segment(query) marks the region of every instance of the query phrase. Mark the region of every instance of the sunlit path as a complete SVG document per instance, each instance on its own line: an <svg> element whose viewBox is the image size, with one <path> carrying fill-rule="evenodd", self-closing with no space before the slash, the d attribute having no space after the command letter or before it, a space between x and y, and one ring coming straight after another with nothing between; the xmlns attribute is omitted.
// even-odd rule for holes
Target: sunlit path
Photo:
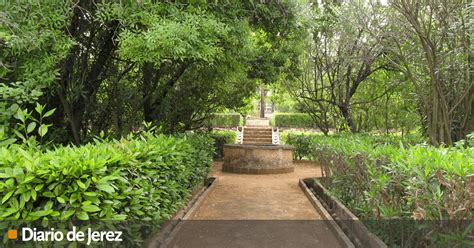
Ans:
<svg viewBox="0 0 474 248"><path fill-rule="evenodd" d="M311 163L298 163L293 173L270 175L254 175L227 173L221 171L222 162L216 162L214 167L213 176L219 178L216 187L206 198L190 218L183 224L171 245L177 247L309 247L317 246L322 247L339 247L338 241L316 210L311 204L298 185L298 179L305 177L315 177L320 175L320 168Z"/></svg>

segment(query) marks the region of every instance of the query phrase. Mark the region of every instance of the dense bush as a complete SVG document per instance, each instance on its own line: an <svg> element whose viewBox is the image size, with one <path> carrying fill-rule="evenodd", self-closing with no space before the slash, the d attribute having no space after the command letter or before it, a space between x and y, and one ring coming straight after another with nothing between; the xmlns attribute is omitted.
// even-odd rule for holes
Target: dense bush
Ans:
<svg viewBox="0 0 474 248"><path fill-rule="evenodd" d="M214 140L215 150L215 157L218 158L223 158L224 154L223 152L223 148L224 144L235 143L236 141L236 137L237 135L235 131L215 131L210 133L210 137Z"/></svg>
<svg viewBox="0 0 474 248"><path fill-rule="evenodd" d="M273 117L271 121L272 125L275 126L281 127L302 128L312 128L314 127L314 123L309 115L305 113L276 113Z"/></svg>
<svg viewBox="0 0 474 248"><path fill-rule="evenodd" d="M299 132L282 132L281 137L282 141L286 144L292 145L294 147L293 151L293 155L294 159L300 160L305 158L309 159L313 158L313 154L312 139L314 135L318 135L320 134L315 134Z"/></svg>
<svg viewBox="0 0 474 248"><path fill-rule="evenodd" d="M381 236L387 244L405 246L448 245L455 240L464 245L469 242L467 237L474 226L466 227L461 221L471 221L474 217L471 187L474 170L474 148L456 147L436 147L425 145L403 145L400 141L397 146L393 144L396 138L386 138L389 142L383 142L384 138L360 135L354 136L334 136L312 135L310 149L311 155L306 155L319 160L327 176L323 181L328 189L363 220L367 222L374 232ZM385 221L394 219L415 220L429 220L424 222L425 226L419 225L414 229L405 228L395 225L396 221ZM292 142L299 140L290 136L286 142L297 147L301 142ZM438 220L452 220L449 224ZM304 149L308 149L305 142ZM398 233L405 231L405 235Z"/></svg>
<svg viewBox="0 0 474 248"><path fill-rule="evenodd" d="M207 125L211 127L235 127L240 126L244 124L240 114L236 113L214 113L212 117L208 122Z"/></svg>
<svg viewBox="0 0 474 248"><path fill-rule="evenodd" d="M97 219L106 220L153 219L167 219L183 204L195 186L202 182L207 176L212 162L213 148L212 140L206 136L191 135L185 136L172 136L145 134L140 137L109 141L96 141L96 143L77 147L73 146L61 147L43 152L16 145L0 147L0 190L2 198L0 204L0 220L56 220L60 221Z"/></svg>

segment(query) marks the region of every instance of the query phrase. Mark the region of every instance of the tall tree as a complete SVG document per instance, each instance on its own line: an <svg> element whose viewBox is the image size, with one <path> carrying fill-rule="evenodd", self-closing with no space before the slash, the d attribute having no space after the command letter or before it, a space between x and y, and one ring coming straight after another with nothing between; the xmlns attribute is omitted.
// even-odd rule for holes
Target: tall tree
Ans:
<svg viewBox="0 0 474 248"><path fill-rule="evenodd" d="M344 119L351 132L357 132L357 126L353 116L352 109L353 104L352 100L360 85L376 71L384 68L385 64L380 62L380 58L383 54L383 48L380 43L382 36L383 18L380 14L378 5L371 5L364 1L357 1L338 3L327 2L323 1L322 5L313 4L313 10L316 14L314 27L312 33L312 40L309 41L307 55L304 59L307 59L304 76L297 79L292 91L294 95L311 115L326 134L329 121L328 110L335 108Z"/></svg>
<svg viewBox="0 0 474 248"><path fill-rule="evenodd" d="M472 10L473 6L471 1L426 0L421 1L401 0L393 0L390 5L396 10L391 20L392 28L389 36L387 48L392 48L392 61L411 81L415 86L420 103L425 125L432 144L452 144L474 130L474 51L472 41L472 33L473 21Z"/></svg>
<svg viewBox="0 0 474 248"><path fill-rule="evenodd" d="M21 5L2 2L0 17L0 45L2 49L0 56L0 90L6 100L0 102L0 108L9 114L1 117L2 122L11 122L14 103L23 105L38 101L56 109L50 134L54 134L57 142L73 142L77 144L85 142L102 131L119 136L139 127L142 120L150 121L163 127L164 131L175 132L187 129L199 128L212 111L241 107L257 87L256 80L264 77L273 78L281 73L282 69L293 67L297 52L287 40L298 40L298 33L305 30L297 25L294 2L278 1L261 2L249 1L119 1L99 1L81 0L77 1L63 1L29 2ZM252 36L257 33L266 34L265 46L259 45ZM265 66L256 68L261 54L266 54L269 62Z"/></svg>
<svg viewBox="0 0 474 248"><path fill-rule="evenodd" d="M44 2L37 1L20 4L14 1L0 1L0 126L8 128L12 121L12 117L18 106L34 106L33 103L43 96L49 87L53 87L61 71L57 65L67 56L74 43L72 39L63 33L71 16L70 1L55 0ZM51 108L55 106L47 106Z"/></svg>

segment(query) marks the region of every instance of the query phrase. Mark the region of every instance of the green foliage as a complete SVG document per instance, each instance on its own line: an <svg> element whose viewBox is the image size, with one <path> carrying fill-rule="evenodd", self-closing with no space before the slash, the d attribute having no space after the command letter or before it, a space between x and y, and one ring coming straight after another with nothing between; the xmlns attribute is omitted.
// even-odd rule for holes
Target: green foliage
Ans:
<svg viewBox="0 0 474 248"><path fill-rule="evenodd" d="M309 114L303 113L276 113L273 117L271 121L272 125L275 126L280 127L301 128L313 128L315 127L314 122L310 116Z"/></svg>
<svg viewBox="0 0 474 248"><path fill-rule="evenodd" d="M399 137L356 135L336 135L332 136L315 135L311 137L311 147L307 156L319 160L326 174L331 176L324 179L325 185L347 206L358 215L361 219L370 223L373 231L383 237L386 243L390 245L444 246L456 242L445 235L452 232L459 234L464 233L467 228L458 221L474 219L473 205L470 194L470 190L474 171L474 149L461 146L453 147L435 147L422 144L412 145L407 143L415 143L416 139L408 140L404 145ZM419 230L406 229L405 234L397 225L390 225L390 221L385 221L393 218L402 219L427 220L427 225L421 226ZM454 225L444 225L433 220L452 220ZM287 142L295 146L299 145L292 136L288 135ZM406 232L417 232L409 240L405 240L402 234L411 235ZM305 142L304 149L308 150ZM389 225L380 226L384 223Z"/></svg>
<svg viewBox="0 0 474 248"><path fill-rule="evenodd" d="M212 62L219 56L222 55L223 49L219 43L229 31L225 24L221 22L211 13L194 9L187 11L180 10L177 6L172 5L168 5L167 10L165 15L143 14L143 21L148 22L149 27L142 32L135 32L138 30L126 30L121 35L121 54L125 57L141 63L149 61L162 61L166 59L173 60L188 60Z"/></svg>
<svg viewBox="0 0 474 248"><path fill-rule="evenodd" d="M240 114L236 113L214 113L211 118L211 119L207 121L210 123L206 124L212 127L235 127L243 125L243 119L242 119Z"/></svg>
<svg viewBox="0 0 474 248"><path fill-rule="evenodd" d="M222 158L224 157L223 146L225 144L232 144L236 142L236 139L237 135L235 131L225 131L222 130L218 131L214 131L210 133L210 137L214 140L215 150L215 157L218 158Z"/></svg>
<svg viewBox="0 0 474 248"><path fill-rule="evenodd" d="M342 120L338 124L354 133L358 131L351 109L359 105L352 99L361 86L366 83L368 78L374 73L382 68L379 64L383 49L379 41L383 35L383 16L379 10L366 1L332 1L324 4L315 3L310 5L312 24L310 29L311 35L306 41L305 53L301 57L302 75L296 80L288 80L283 83L301 107L303 111L311 114L314 125L327 134L334 123L335 116ZM365 99L365 103L373 100Z"/></svg>
<svg viewBox="0 0 474 248"><path fill-rule="evenodd" d="M56 142L64 144L71 142L78 144L89 142L102 131L113 137L119 138L141 127L142 120L162 127L163 132L174 133L201 128L212 113L227 109L244 110L256 86L256 81L265 76L273 83L284 71L291 72L290 67L295 67L299 49L296 45L306 31L298 20L298 6L292 2L279 2L259 3L251 1L236 2L226 1L105 1L52 1L21 4L3 1L0 6L0 113L0 125L8 125L13 119L12 103L24 108L37 101L57 110L49 129ZM262 56L267 63L259 67Z"/></svg>
<svg viewBox="0 0 474 248"><path fill-rule="evenodd" d="M467 135L467 143L470 147L474 147L474 132L473 132Z"/></svg>
<svg viewBox="0 0 474 248"><path fill-rule="evenodd" d="M281 137L282 141L286 144L292 145L294 147L293 151L293 155L294 159L300 160L304 158L309 159L313 158L313 136L317 135L321 135L319 134L314 134L299 132L282 132Z"/></svg>
<svg viewBox="0 0 474 248"><path fill-rule="evenodd" d="M34 144L38 136L41 145L44 137L48 132L48 128L52 125L50 124L45 124L44 119L54 114L55 108L45 112L45 106L36 103L35 112L40 117L35 118L32 112L18 108L18 112L13 116L20 121L17 125L13 131L24 143L32 141L34 146ZM35 129L37 134L34 133Z"/></svg>
<svg viewBox="0 0 474 248"><path fill-rule="evenodd" d="M393 132L394 130L401 131L403 135L408 134L412 131L416 131L421 125L421 118L418 111L418 100L413 97L414 86L406 83L399 83L407 80L404 76L396 72L385 70L380 70L371 75L364 84L360 85L354 97L354 101L359 103L352 108L354 119L357 120L357 129L360 131L384 131L387 133Z"/></svg>
<svg viewBox="0 0 474 248"><path fill-rule="evenodd" d="M307 29L308 21L305 15L301 15L306 6L305 3L294 1L275 1L267 2L243 1L247 8L251 10L252 16L251 20L256 29L251 35L256 48L253 55L251 70L249 72L250 77L258 80L264 84L270 84L282 79L290 79L295 77L300 74L301 70L298 62L299 56L304 49L304 39L308 36Z"/></svg>
<svg viewBox="0 0 474 248"><path fill-rule="evenodd" d="M0 204L0 220L42 220L59 221L94 220L119 220L148 219L161 220L169 218L183 204L193 188L202 182L208 175L214 152L212 140L206 136L191 135L187 136L169 136L146 133L135 138L131 136L120 140L104 141L97 140L95 143L77 147L73 146L59 147L53 150L41 151L18 145L0 147L0 190L2 197Z"/></svg>
<svg viewBox="0 0 474 248"><path fill-rule="evenodd" d="M405 75L415 88L413 92L417 97L420 115L421 115L426 135L430 137L430 143L436 145L446 144L453 145L457 140L465 139L466 135L474 131L474 115L472 105L474 100L473 89L473 61L471 36L473 23L472 13L473 7L472 2L466 1L432 1L410 2L399 0L395 0L390 2L390 12L386 13L388 26L387 34L382 43L386 48L386 53L391 60L392 66Z"/></svg>
<svg viewBox="0 0 474 248"><path fill-rule="evenodd" d="M20 4L9 1L0 1L0 51L0 95L2 99L10 104L15 103L19 104L30 103L38 99L43 93L44 88L48 87L58 78L59 72L57 65L67 54L73 43L62 31L66 26L70 11L68 1L53 0L45 2L31 2ZM4 102L0 102L0 112L5 108Z"/></svg>
<svg viewBox="0 0 474 248"><path fill-rule="evenodd" d="M58 64L66 55L73 43L63 32L65 28L70 11L67 1L54 0L45 2L25 2L21 3L9 1L0 1L0 133L0 144L12 143L18 137L13 133L17 121L14 116L18 113L19 108L34 108L33 104L43 96L46 88L52 86L59 75ZM41 129L41 134L45 130L44 125ZM30 129L36 124L30 124ZM42 127L37 125L36 129ZM20 131L24 137L24 132Z"/></svg>
<svg viewBox="0 0 474 248"><path fill-rule="evenodd" d="M52 125L44 123L44 119L49 117L54 114L55 110L54 108L46 112L45 106L36 103L35 111L29 111L26 109L21 109L17 104L13 104L8 111L14 112L13 116L16 120L16 123L10 128L8 124L0 125L0 146L12 144L19 140L23 143L34 147L38 145L42 145L45 136L48 132L48 128Z"/></svg>
<svg viewBox="0 0 474 248"><path fill-rule="evenodd" d="M299 110L298 101L292 97L289 93L287 88L282 84L284 83L279 82L279 83L268 85L267 88L271 90L271 94L267 99L271 102L275 104L275 108L274 111L281 113L302 112L300 111Z"/></svg>

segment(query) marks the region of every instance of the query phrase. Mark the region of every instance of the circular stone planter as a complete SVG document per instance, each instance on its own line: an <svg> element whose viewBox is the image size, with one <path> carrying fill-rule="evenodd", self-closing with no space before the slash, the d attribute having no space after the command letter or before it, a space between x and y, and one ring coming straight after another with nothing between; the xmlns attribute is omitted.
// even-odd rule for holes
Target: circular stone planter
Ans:
<svg viewBox="0 0 474 248"><path fill-rule="evenodd" d="M249 174L270 174L289 173L294 171L293 158L293 147L288 145L277 145L255 144L224 144L224 161L222 170L226 172Z"/></svg>

